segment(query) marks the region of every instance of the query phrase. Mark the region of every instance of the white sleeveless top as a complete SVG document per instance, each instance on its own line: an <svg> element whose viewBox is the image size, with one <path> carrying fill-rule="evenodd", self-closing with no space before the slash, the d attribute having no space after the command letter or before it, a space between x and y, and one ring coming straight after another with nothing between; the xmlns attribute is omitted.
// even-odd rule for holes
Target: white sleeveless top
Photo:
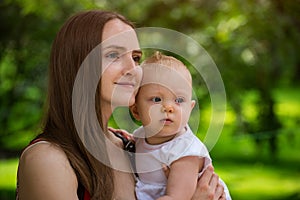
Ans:
<svg viewBox="0 0 300 200"><path fill-rule="evenodd" d="M175 161L183 157L190 156L197 156L205 159L204 168L211 164L211 159L209 155L208 151L206 147L192 132L188 125L186 127L187 131L184 133L165 143L157 145L151 145L146 142L144 138L145 133L143 127L138 128L134 133L136 144L136 168L139 175L136 186L136 194L138 199L147 200L152 200L164 195L166 187L167 181L166 177L162 168L162 164L169 166Z"/></svg>

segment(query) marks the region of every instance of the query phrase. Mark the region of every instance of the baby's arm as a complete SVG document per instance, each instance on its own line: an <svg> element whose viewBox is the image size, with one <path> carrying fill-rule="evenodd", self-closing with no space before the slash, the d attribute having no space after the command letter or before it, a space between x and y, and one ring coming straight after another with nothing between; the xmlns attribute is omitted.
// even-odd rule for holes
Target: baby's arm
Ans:
<svg viewBox="0 0 300 200"><path fill-rule="evenodd" d="M204 158L200 158L196 156L188 156L181 158L171 164L170 168L170 172L168 178L167 184L166 195L159 198L156 200L174 200L176 199L183 200L185 199L190 200L192 197L196 188L198 177L198 173L202 170L204 163Z"/></svg>

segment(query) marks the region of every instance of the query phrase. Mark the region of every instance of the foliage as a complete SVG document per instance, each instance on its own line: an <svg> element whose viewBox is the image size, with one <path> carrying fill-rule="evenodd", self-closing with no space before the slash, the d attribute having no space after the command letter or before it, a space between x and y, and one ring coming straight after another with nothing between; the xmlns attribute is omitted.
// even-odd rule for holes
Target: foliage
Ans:
<svg viewBox="0 0 300 200"><path fill-rule="evenodd" d="M123 14L136 23L137 27L155 26L173 29L189 35L203 45L213 58L220 70L226 87L229 104L237 115L235 126L239 132L264 133L282 128L282 124L274 111L276 104L272 91L278 87L299 84L300 76L300 57L298 56L300 47L299 14L300 7L299 0L257 0L253 1L231 0L220 1L216 0L207 1L203 0L196 1L192 0L159 0L155 1L149 0L140 1L128 0L111 1L105 0L66 0L60 1L32 0L5 0L0 3L0 20L1 24L0 41L0 92L1 98L0 117L1 133L0 145L2 149L24 147L24 142L38 132L43 109L47 80L46 75L50 46L56 32L68 16L78 10L97 8L114 10ZM242 97L250 91L257 94L255 109L260 111L255 119L247 120L243 113L244 108L241 102ZM271 151L274 155L278 149L277 142L277 134L273 134L268 139L271 145ZM201 100L207 98L207 92L201 87L195 91ZM201 81L194 73L193 75L196 83ZM260 143L259 137L253 134L255 140ZM13 138L21 138L10 143Z"/></svg>
<svg viewBox="0 0 300 200"><path fill-rule="evenodd" d="M78 1L77 3L73 1L53 1L50 5L48 1L30 1L9 0L0 2L0 18L2 30L0 34L0 93L1 97L0 118L1 132L0 146L2 149L13 148L19 148L28 142L28 139L33 137L38 131L43 112L43 105L45 100L47 79L46 75L47 71L47 66L51 43L59 27L63 22L71 13L84 8L82 3L89 7L88 1ZM15 138L20 138L20 140L15 140ZM12 141L11 143L6 141Z"/></svg>

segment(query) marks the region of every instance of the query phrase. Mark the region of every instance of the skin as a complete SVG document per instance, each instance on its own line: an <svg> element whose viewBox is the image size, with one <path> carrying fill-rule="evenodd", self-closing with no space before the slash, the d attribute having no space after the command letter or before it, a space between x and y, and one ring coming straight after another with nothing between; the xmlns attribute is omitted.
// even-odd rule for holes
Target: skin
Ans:
<svg viewBox="0 0 300 200"><path fill-rule="evenodd" d="M64 152L57 145L46 143L39 143L26 150L20 158L19 165L19 199L37 200L41 199L48 200L72 200L78 199L77 194L77 189L78 183L75 173L68 160ZM118 106L125 106L132 105L135 100L135 91L139 84L140 76L140 70L138 66L138 57L141 55L137 39L131 27L117 19L113 19L105 24L102 37L103 41L108 41L104 45L118 41L116 44L123 47L121 55L113 54L107 54L103 50L103 64L104 68L102 76L103 88L101 95L101 108L103 111L103 124L107 125L110 116L114 108ZM135 183L132 174L114 170L115 184L115 199L122 199L127 200L135 199L134 188ZM216 190L216 186L209 184L216 178L210 173L205 173L207 177L200 185L195 192L194 199L219 199L222 193L212 192ZM118 34L125 31L132 31L127 35L130 39L130 43L123 42L119 39L111 40L107 39ZM112 142L120 146L122 142L114 136L110 131L107 136ZM212 194L212 198L207 198L207 194ZM128 84L123 82L131 82ZM124 98L119 98L121 96Z"/></svg>

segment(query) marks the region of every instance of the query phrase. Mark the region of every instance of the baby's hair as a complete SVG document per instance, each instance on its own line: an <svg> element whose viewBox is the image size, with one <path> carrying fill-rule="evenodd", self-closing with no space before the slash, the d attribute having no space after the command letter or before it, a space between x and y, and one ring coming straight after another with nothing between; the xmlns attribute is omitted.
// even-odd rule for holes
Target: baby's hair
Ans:
<svg viewBox="0 0 300 200"><path fill-rule="evenodd" d="M188 69L185 64L178 59L172 56L169 56L165 55L159 51L155 51L153 55L148 58L143 62L141 66L143 67L143 65L148 64L157 64L161 65L165 67L172 68L176 70L182 70L187 74L185 74L191 82L192 78L191 75Z"/></svg>
<svg viewBox="0 0 300 200"><path fill-rule="evenodd" d="M181 65L186 67L181 61L172 56L169 56L165 55L159 51L155 51L155 53L144 61L143 64L157 63L160 64L165 65L169 67L173 66L174 65Z"/></svg>

